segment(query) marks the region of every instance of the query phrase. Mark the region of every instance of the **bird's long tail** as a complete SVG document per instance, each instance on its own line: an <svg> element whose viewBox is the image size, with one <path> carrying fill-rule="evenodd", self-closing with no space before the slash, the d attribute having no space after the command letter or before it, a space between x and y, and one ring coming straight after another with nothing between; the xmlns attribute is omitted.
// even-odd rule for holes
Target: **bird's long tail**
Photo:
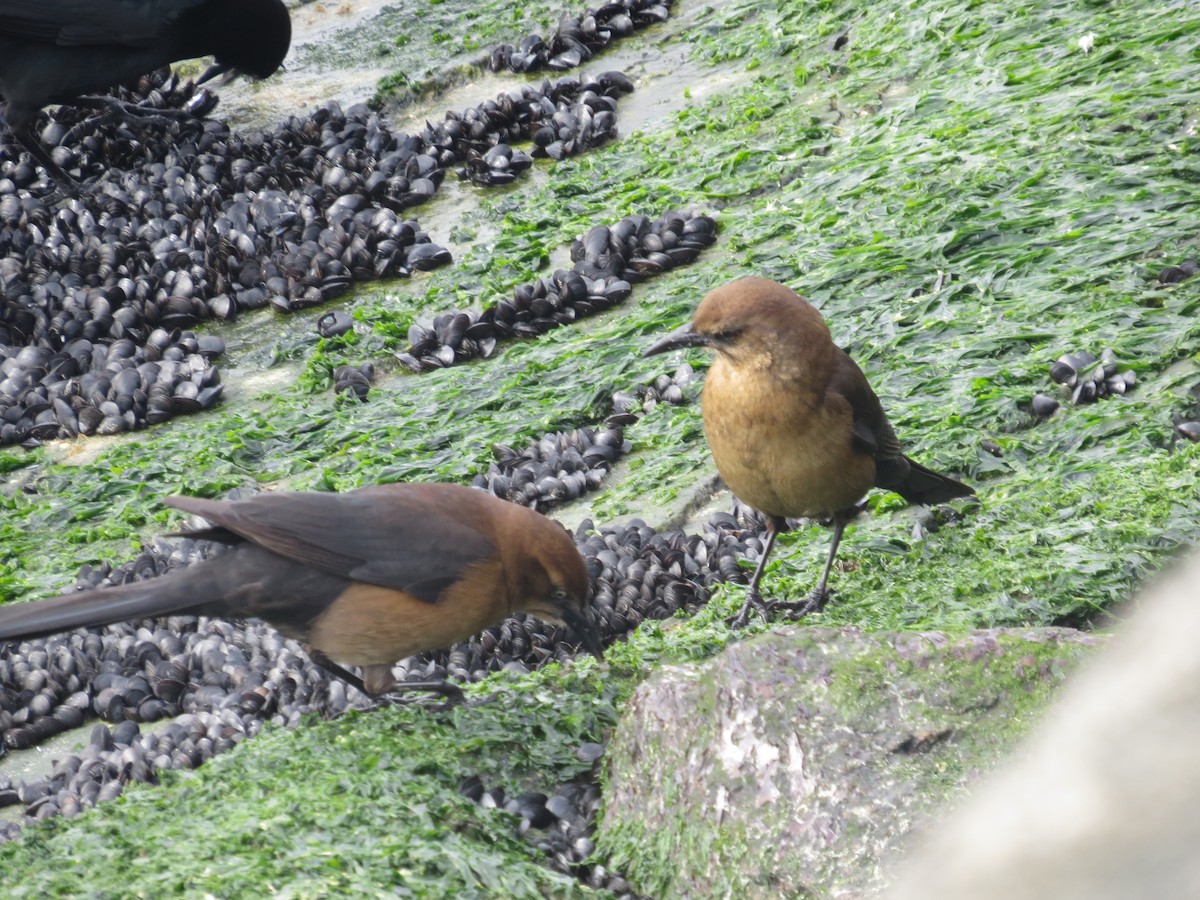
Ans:
<svg viewBox="0 0 1200 900"><path fill-rule="evenodd" d="M910 459L905 457L910 467L908 475L901 483L887 486L910 502L928 506L957 498L974 495L974 489L958 481L929 469Z"/></svg>
<svg viewBox="0 0 1200 900"><path fill-rule="evenodd" d="M25 639L41 637L81 627L99 626L127 620L169 615L197 610L196 596L204 596L182 587L179 578L155 578L146 581L61 595L44 600L25 603L11 603L0 606L0 641Z"/></svg>

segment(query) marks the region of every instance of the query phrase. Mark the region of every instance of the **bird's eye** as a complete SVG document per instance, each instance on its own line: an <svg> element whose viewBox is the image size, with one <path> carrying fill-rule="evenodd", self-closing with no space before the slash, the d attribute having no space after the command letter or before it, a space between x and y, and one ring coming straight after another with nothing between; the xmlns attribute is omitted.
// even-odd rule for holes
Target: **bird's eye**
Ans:
<svg viewBox="0 0 1200 900"><path fill-rule="evenodd" d="M551 601L559 605L565 605L570 599L569 594L564 590L560 589L556 589L551 592L550 597Z"/></svg>
<svg viewBox="0 0 1200 900"><path fill-rule="evenodd" d="M717 331L712 335L712 339L716 342L722 344L728 344L732 343L739 337L743 330L740 328L728 328Z"/></svg>

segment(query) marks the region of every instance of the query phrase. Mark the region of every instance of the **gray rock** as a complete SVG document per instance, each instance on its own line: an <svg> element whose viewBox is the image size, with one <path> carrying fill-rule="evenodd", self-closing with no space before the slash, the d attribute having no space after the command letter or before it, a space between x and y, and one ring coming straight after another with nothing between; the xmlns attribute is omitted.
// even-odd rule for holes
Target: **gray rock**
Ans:
<svg viewBox="0 0 1200 900"><path fill-rule="evenodd" d="M939 633L865 634L853 629L792 627L741 642L701 665L664 668L636 690L610 747L607 806L598 844L627 875L636 892L662 898L678 896L860 896L880 883L880 858L899 843L915 822L976 777L1015 742L1056 685L1096 638L1070 629L988 630L954 638Z"/></svg>

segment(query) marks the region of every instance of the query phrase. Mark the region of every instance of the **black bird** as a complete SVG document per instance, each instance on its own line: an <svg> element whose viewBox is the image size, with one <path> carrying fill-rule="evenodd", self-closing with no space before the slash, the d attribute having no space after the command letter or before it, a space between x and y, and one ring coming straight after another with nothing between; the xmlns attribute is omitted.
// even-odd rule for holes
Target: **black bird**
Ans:
<svg viewBox="0 0 1200 900"><path fill-rule="evenodd" d="M50 104L110 105L114 102L85 96L148 73L175 61L213 54L217 63L204 78L230 72L264 79L279 68L290 46L291 21L282 0L0 0L0 94L5 99L4 117L12 133L56 181L70 185L73 181L53 160L32 131L40 108Z"/></svg>
<svg viewBox="0 0 1200 900"><path fill-rule="evenodd" d="M0 605L0 642L43 636L77 628L156 616L187 614L263 619L286 635L303 641L316 662L369 694L420 688L455 695L458 690L438 682L396 684L391 671L394 662L416 653L448 647L519 611L568 626L587 650L601 658L602 648L587 599L590 579L573 539L561 525L531 510L471 488L445 484L387 484L341 493L266 493L229 503L189 497L167 497L167 505L203 516L213 527L193 535L233 544L230 552L154 579L26 603ZM362 680L340 667L335 660L363 667Z"/></svg>
<svg viewBox="0 0 1200 900"><path fill-rule="evenodd" d="M790 288L764 278L748 277L717 287L702 300L691 322L653 344L644 355L700 345L717 353L703 389L702 408L706 434L718 470L733 494L768 516L767 542L750 583L747 601L732 623L744 626L751 610L764 608L758 586L777 533L786 529L786 518L832 518L835 533L820 581L807 601L796 604L773 603L771 607L806 611L821 607L828 599L827 581L845 525L861 510L859 502L872 486L894 491L912 503L932 504L975 494L973 488L931 470L906 457L880 403L859 367L834 342L819 312Z"/></svg>

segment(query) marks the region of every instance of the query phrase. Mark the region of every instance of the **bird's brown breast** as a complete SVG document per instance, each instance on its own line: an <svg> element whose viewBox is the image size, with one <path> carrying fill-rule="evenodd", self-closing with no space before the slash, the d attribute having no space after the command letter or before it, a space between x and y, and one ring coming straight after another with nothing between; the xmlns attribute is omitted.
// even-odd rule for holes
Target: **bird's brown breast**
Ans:
<svg viewBox="0 0 1200 900"><path fill-rule="evenodd" d="M741 500L767 514L784 517L826 516L856 504L869 491L875 475L874 459L852 448L853 416L848 404L839 397L780 379L766 366L736 365L719 355L708 373L702 403L707 438L718 470L732 492Z"/></svg>
<svg viewBox="0 0 1200 900"><path fill-rule="evenodd" d="M335 661L362 666L393 663L417 653L446 647L468 638L505 617L511 612L499 560L492 560L470 566L453 585L444 591L436 603L430 603L394 589L359 583L351 585L313 622L306 639L309 644Z"/></svg>

